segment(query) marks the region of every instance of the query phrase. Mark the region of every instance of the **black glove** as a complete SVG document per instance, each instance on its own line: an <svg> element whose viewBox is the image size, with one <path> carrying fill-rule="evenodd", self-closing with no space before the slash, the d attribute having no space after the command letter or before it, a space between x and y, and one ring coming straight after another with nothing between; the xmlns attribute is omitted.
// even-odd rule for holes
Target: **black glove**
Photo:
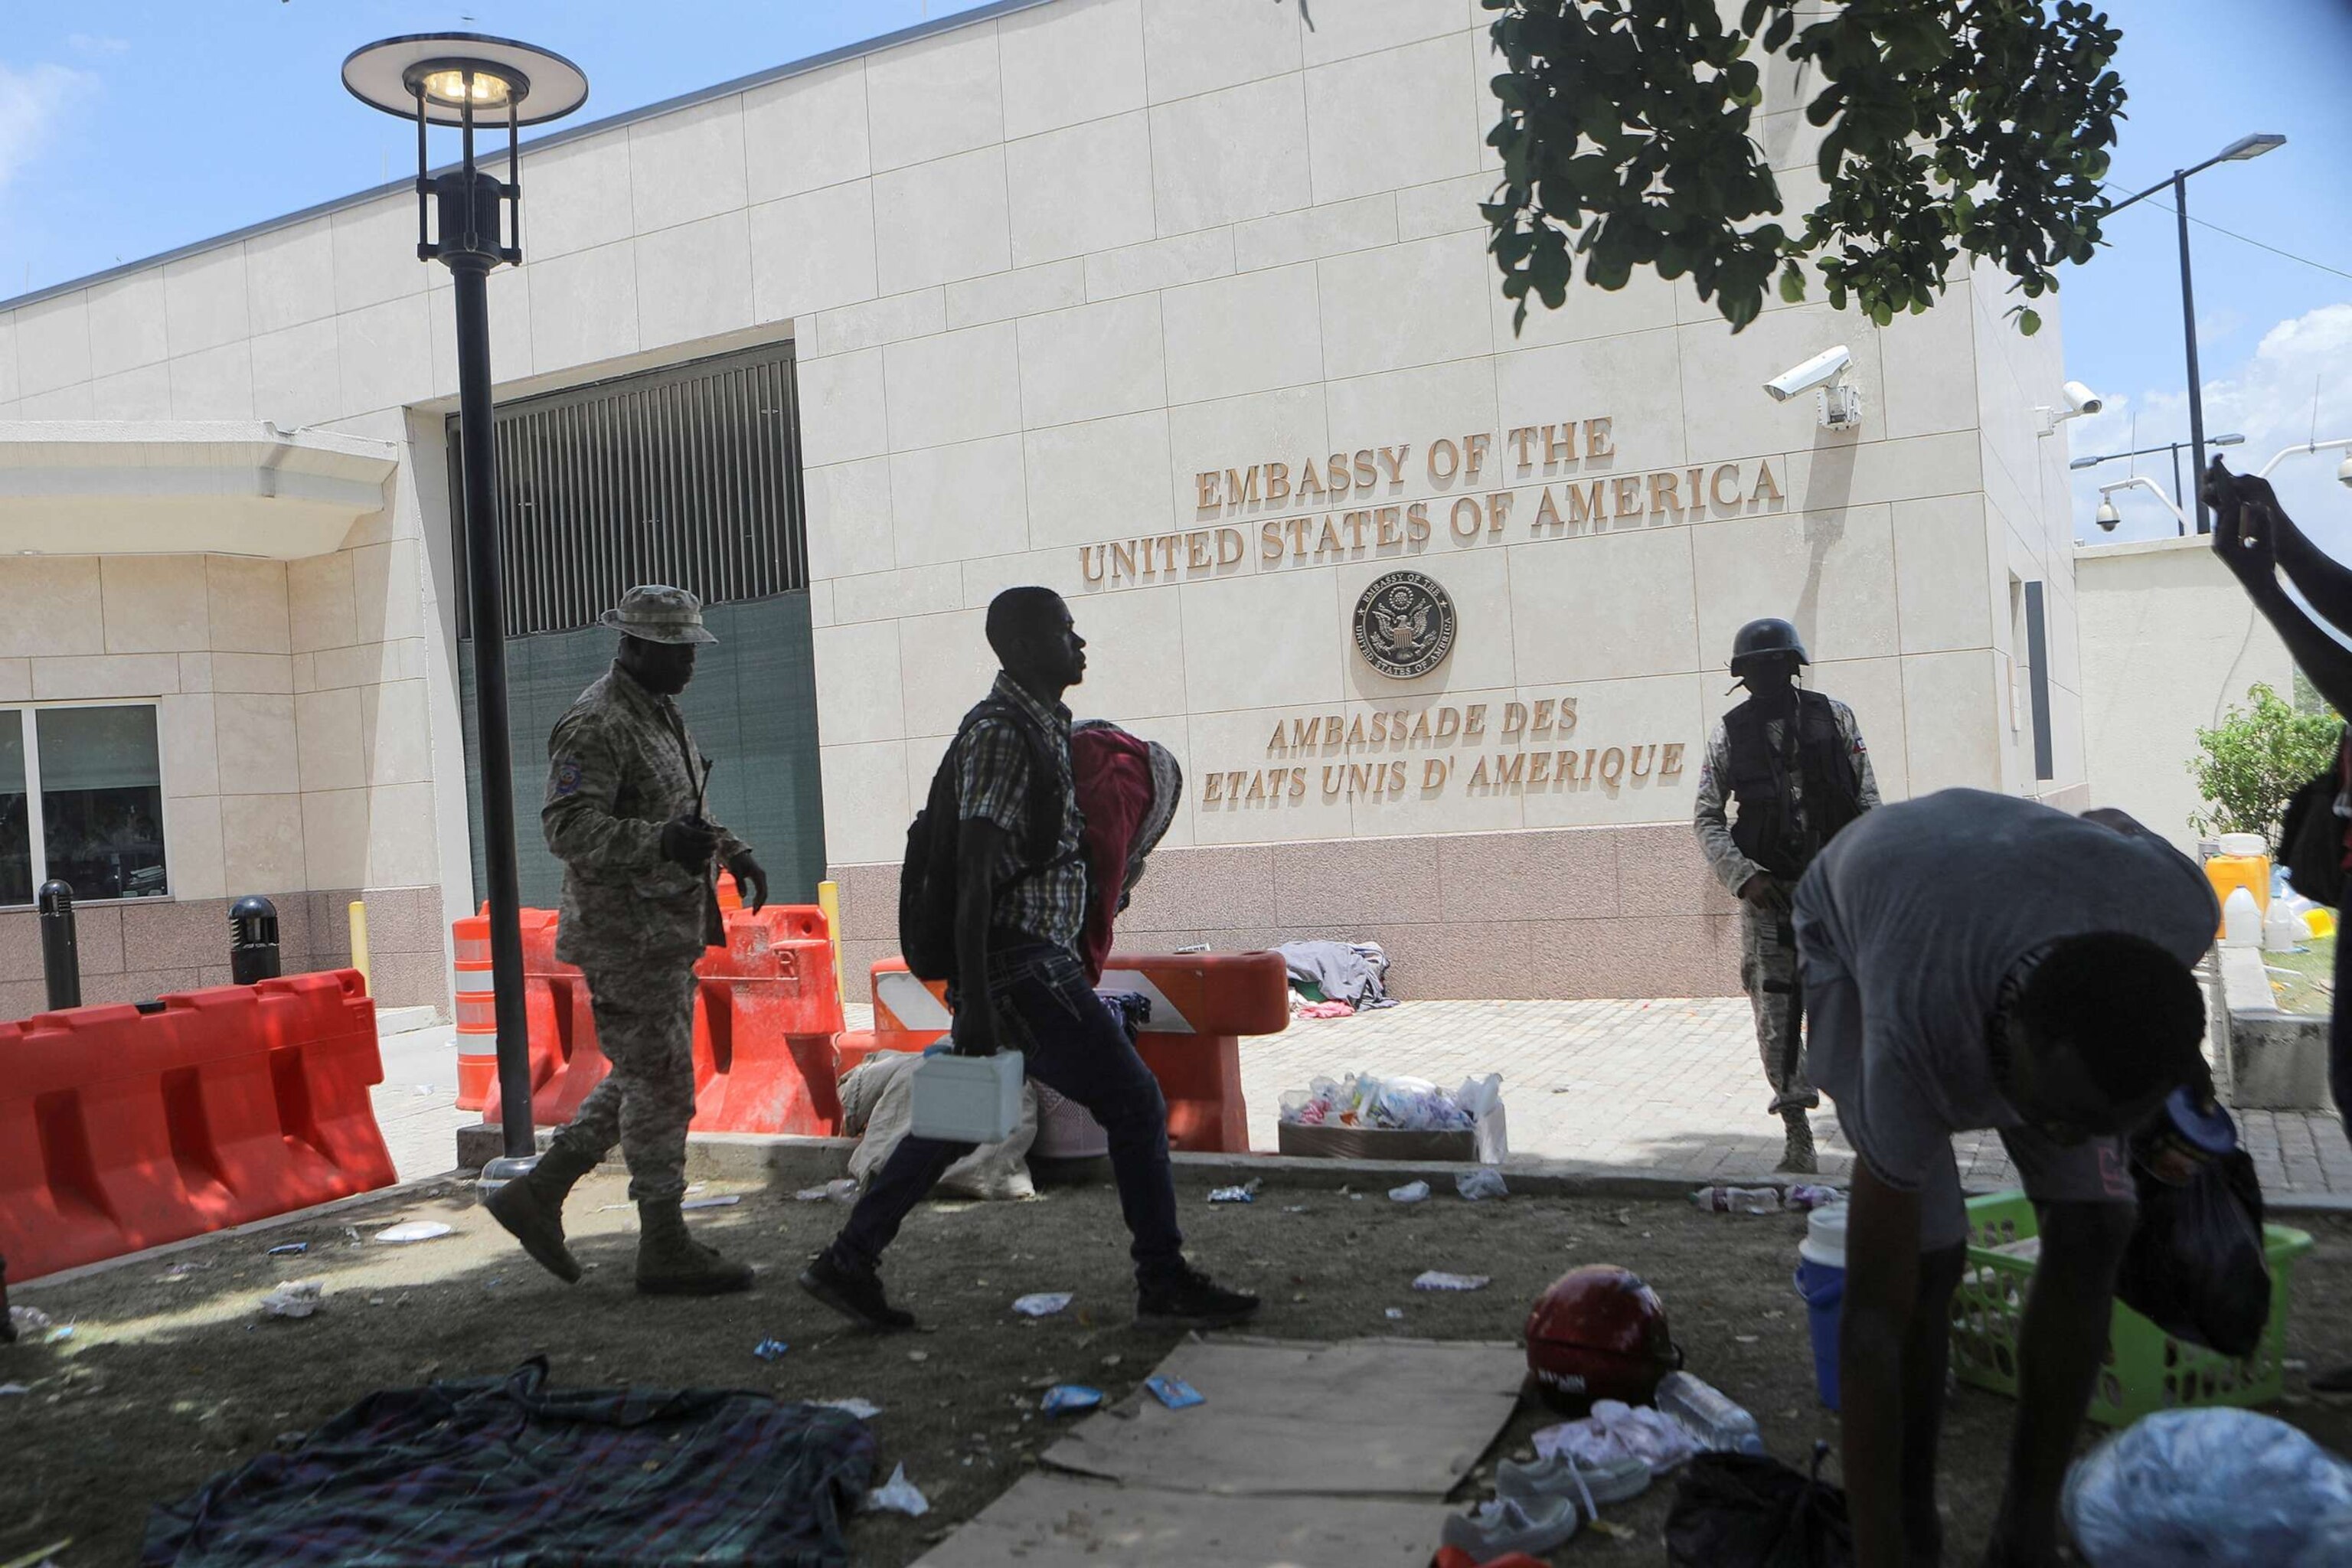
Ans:
<svg viewBox="0 0 2352 1568"><path fill-rule="evenodd" d="M718 847L718 834L712 826L697 816L682 815L666 823L661 831L659 848L664 858L690 870L701 871L707 868Z"/></svg>
<svg viewBox="0 0 2352 1568"><path fill-rule="evenodd" d="M765 873L750 852L740 851L730 861L728 868L735 880L746 909L756 913L765 903L768 894L768 880Z"/></svg>

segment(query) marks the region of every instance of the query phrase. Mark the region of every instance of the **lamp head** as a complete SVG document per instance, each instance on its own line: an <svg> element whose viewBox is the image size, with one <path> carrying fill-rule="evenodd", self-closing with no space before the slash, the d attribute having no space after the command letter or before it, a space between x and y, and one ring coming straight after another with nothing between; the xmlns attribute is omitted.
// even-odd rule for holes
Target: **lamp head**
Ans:
<svg viewBox="0 0 2352 1568"><path fill-rule="evenodd" d="M2225 148L2218 156L2222 161L2246 161L2259 156L2284 144L2287 139L2284 135L2276 133L2256 133L2241 138Z"/></svg>
<svg viewBox="0 0 2352 1568"><path fill-rule="evenodd" d="M561 55L516 41L480 34L453 33L398 36L362 47L345 58L341 75L348 89L365 103L409 121L422 115L431 125L459 126L472 119L477 124L530 126L557 120L576 110L587 98L588 85L581 68Z"/></svg>

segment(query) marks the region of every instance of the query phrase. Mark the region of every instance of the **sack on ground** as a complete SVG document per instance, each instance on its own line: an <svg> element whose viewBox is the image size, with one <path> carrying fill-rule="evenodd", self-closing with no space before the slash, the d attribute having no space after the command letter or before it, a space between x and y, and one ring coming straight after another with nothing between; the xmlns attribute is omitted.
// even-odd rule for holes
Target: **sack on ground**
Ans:
<svg viewBox="0 0 2352 1568"><path fill-rule="evenodd" d="M2095 1568L2309 1568L2352 1562L2352 1465L2284 1422L2249 1410L2212 1407L2158 1412L2109 1438L2073 1467L2064 1488L2061 1512L2080 1550Z"/></svg>
<svg viewBox="0 0 2352 1568"><path fill-rule="evenodd" d="M2205 1163L2185 1186L2174 1186L2136 1163L2139 1215L2117 1278L2116 1297L2168 1334L2237 1358L2254 1352L2270 1318L2272 1284L2263 1247L2262 1194L2251 1158L2241 1149Z"/></svg>
<svg viewBox="0 0 2352 1568"><path fill-rule="evenodd" d="M1855 1562L1843 1491L1768 1458L1734 1453L1702 1453L1691 1460L1681 1479L1664 1528L1668 1562L1675 1568L1852 1568Z"/></svg>
<svg viewBox="0 0 2352 1568"><path fill-rule="evenodd" d="M913 1053L877 1051L844 1078L840 1087L846 1131L862 1136L849 1158L849 1174L866 1184L911 1129L911 1074L922 1057ZM978 1147L949 1167L939 1182L939 1192L986 1200L1025 1199L1036 1195L1025 1159L1036 1135L1038 1117L1035 1084L1024 1083L1021 1122L1008 1140Z"/></svg>

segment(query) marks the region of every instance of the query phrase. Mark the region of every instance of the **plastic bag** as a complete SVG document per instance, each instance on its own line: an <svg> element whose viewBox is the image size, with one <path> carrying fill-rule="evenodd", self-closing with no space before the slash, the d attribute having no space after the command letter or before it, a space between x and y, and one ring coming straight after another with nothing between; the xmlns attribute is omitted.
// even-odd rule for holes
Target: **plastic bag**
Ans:
<svg viewBox="0 0 2352 1568"><path fill-rule="evenodd" d="M2062 1513L2082 1552L2098 1568L2313 1568L2352 1561L2352 1465L2283 1421L2248 1410L2212 1407L2158 1412L2108 1439L2072 1468L2063 1493Z"/></svg>
<svg viewBox="0 0 2352 1568"><path fill-rule="evenodd" d="M1675 1568L1851 1568L1855 1561L1843 1490L1819 1481L1818 1469L1827 1445L1817 1445L1811 1479L1769 1458L1734 1453L1709 1453L1695 1458L1680 1481L1664 1529L1668 1563Z"/></svg>
<svg viewBox="0 0 2352 1568"><path fill-rule="evenodd" d="M1618 1400L1595 1400L1590 1416L1542 1428L1531 1439L1539 1456L1548 1458L1563 1450L1588 1467L1608 1468L1633 1457L1648 1465L1654 1476L1665 1473L1699 1451L1691 1435L1653 1406L1632 1407Z"/></svg>
<svg viewBox="0 0 2352 1568"><path fill-rule="evenodd" d="M2242 1149L2206 1163L2184 1185L2175 1186L2152 1175L2135 1161L2140 1214L2117 1276L2116 1296L2171 1335L2241 1359L2255 1352L2270 1317L2272 1283L2263 1249L2262 1194L2251 1158Z"/></svg>

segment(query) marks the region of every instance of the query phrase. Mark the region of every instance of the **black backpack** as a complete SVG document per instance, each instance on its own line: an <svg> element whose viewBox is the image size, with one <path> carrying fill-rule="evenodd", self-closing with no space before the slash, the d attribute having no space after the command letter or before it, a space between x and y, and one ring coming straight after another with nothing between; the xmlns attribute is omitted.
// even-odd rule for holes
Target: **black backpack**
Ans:
<svg viewBox="0 0 2352 1568"><path fill-rule="evenodd" d="M956 979L955 921L958 895L957 853L960 821L958 752L970 729L984 719L1009 721L1028 744L1032 766L1028 819L1020 853L1025 865L1014 880L1033 877L1065 863L1053 858L1065 807L1048 739L1036 724L1011 705L992 697L968 712L933 775L925 804L909 826L901 873L898 925L902 954L911 973L922 980Z"/></svg>

